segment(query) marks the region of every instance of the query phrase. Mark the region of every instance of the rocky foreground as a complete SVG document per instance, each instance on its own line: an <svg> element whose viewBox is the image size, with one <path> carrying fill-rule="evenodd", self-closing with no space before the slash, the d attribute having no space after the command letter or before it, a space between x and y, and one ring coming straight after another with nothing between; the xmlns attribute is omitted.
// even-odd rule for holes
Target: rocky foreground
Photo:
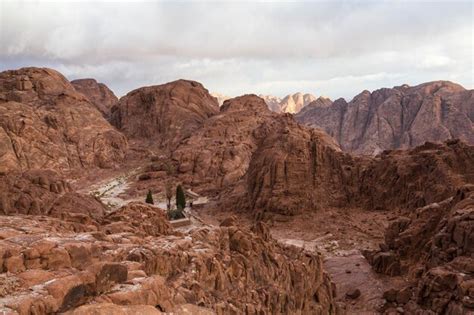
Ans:
<svg viewBox="0 0 474 315"><path fill-rule="evenodd" d="M75 314L125 314L136 313L157 314L173 312L177 314L336 314L336 307L333 301L333 287L327 274L323 272L321 257L304 252L294 247L280 245L270 237L268 227L262 223L258 223L250 230L239 227L228 221L220 227L201 228L185 234L173 232L160 209L140 204L130 204L115 212L93 220L66 220L43 216L27 216L17 215L0 217L0 242L1 260L0 311L10 314L46 314L60 312Z"/></svg>
<svg viewBox="0 0 474 315"><path fill-rule="evenodd" d="M270 235L273 222L287 222L292 218L309 218L315 213L330 226L335 219L328 209L335 209L349 218L355 208L367 218L376 216L374 211L390 213L392 218L386 232L385 245L363 252L377 273L405 278L407 286L384 292L385 303L376 312L439 313L460 314L473 311L473 222L474 147L457 138L439 142L454 135L462 135L470 109L470 92L450 84L426 85L416 89L404 87L363 96L369 109L366 119L360 104L355 126L365 120L370 127L374 113L401 100L407 110L420 105L417 115L435 112L451 131L449 137L431 130L416 133L422 145L409 150L386 150L374 157L350 155L338 134L300 125L291 114L278 114L270 110L264 100L252 94L226 100L219 109L216 99L198 82L183 80L136 89L117 101L104 87L91 80L69 82L60 74L51 69L26 68L0 73L0 290L2 311L14 314L45 314L57 312L115 314L174 312L180 314L326 314L350 312L350 301L360 298L356 291L349 294L345 305L336 304L335 288L325 271L317 248L309 250L279 244ZM139 203L129 203L117 209L103 204L97 195L78 193L101 180L100 176L124 173L131 174L125 183L127 199L142 200L149 189L157 196L164 196L167 184L180 184L212 199L212 212L237 216L214 224L202 224L185 232L173 231L161 209ZM307 108L318 108L330 117L336 103L320 98ZM351 149L374 147L360 137ZM409 138L414 134L416 118L410 126ZM300 226L287 225L286 230L299 230ZM424 142L433 136L437 142Z"/></svg>

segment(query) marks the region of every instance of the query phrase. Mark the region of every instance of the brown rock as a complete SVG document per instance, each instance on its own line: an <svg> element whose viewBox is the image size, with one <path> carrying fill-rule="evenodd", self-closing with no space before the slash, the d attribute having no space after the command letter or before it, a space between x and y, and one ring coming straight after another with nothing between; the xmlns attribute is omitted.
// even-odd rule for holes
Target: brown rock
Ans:
<svg viewBox="0 0 474 315"><path fill-rule="evenodd" d="M204 121L218 112L218 103L199 82L180 80L161 85L141 88L133 91L121 98L117 106L112 109L111 122L120 130L130 138L135 139L151 139L159 145L173 148L183 139L190 137L197 129L201 127Z"/></svg>
<svg viewBox="0 0 474 315"><path fill-rule="evenodd" d="M127 144L125 137L114 129L102 116L86 97L76 91L72 85L59 73L53 70L44 68L24 68L17 70L0 72L0 173L12 170L45 169L67 170L96 167L108 168L116 166L123 160ZM29 84L17 86L18 79L24 81L27 77L33 88L28 88Z"/></svg>
<svg viewBox="0 0 474 315"><path fill-rule="evenodd" d="M98 83L95 79L80 79L71 81L71 83L74 87L76 91L83 94L106 118L110 116L110 112L112 107L118 103L118 99L115 95L106 85L102 83Z"/></svg>
<svg viewBox="0 0 474 315"><path fill-rule="evenodd" d="M436 81L422 84L412 87L405 85L390 89L386 88L380 89L373 92L364 91L348 103L343 99L338 99L330 106L316 102L311 103L295 116L298 121L307 125L321 128L336 139L344 151L367 154L376 154L388 149L408 148L421 145L427 141L436 142L442 142L453 138L457 138L474 145L473 111L474 105L473 90L466 90L459 85L446 81Z"/></svg>
<svg viewBox="0 0 474 315"><path fill-rule="evenodd" d="M361 294L360 290L358 289L354 289L349 291L345 293L346 298L353 299L357 299Z"/></svg>

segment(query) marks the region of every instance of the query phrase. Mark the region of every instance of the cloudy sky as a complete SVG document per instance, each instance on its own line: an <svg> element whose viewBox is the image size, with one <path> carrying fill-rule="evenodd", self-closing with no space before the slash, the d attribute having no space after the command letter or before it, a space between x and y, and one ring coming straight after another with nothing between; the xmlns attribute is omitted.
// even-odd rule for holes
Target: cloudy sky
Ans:
<svg viewBox="0 0 474 315"><path fill-rule="evenodd" d="M182 78L200 81L211 91L233 96L247 93L268 94L279 96L298 91L327 96L351 98L363 90L444 79L457 82L468 88L473 88L473 46L474 10L472 1L327 1L257 2L149 1L145 2L131 1L74 1L16 1L2 0L0 4L0 70L11 69L27 66L45 66L55 68L71 79L91 77L105 83L120 96L137 87L162 83Z"/></svg>

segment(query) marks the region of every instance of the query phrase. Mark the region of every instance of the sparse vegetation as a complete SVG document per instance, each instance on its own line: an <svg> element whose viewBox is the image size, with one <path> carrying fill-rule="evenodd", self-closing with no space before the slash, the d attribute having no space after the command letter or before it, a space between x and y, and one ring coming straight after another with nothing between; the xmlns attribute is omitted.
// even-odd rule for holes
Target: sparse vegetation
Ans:
<svg viewBox="0 0 474 315"><path fill-rule="evenodd" d="M168 219L171 220L175 220L185 218L185 216L182 208L178 207L177 209L172 210L168 210Z"/></svg>
<svg viewBox="0 0 474 315"><path fill-rule="evenodd" d="M149 204L154 204L153 198L151 190L149 190L147 194L145 202Z"/></svg>

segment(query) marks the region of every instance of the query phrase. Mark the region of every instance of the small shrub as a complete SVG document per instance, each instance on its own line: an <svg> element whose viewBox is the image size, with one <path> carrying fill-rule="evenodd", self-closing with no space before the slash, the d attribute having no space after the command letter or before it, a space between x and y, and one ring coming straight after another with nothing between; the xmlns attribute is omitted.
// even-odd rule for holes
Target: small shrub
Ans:
<svg viewBox="0 0 474 315"><path fill-rule="evenodd" d="M149 190L147 195L146 198L145 202L149 204L154 204L153 198L151 190Z"/></svg>

